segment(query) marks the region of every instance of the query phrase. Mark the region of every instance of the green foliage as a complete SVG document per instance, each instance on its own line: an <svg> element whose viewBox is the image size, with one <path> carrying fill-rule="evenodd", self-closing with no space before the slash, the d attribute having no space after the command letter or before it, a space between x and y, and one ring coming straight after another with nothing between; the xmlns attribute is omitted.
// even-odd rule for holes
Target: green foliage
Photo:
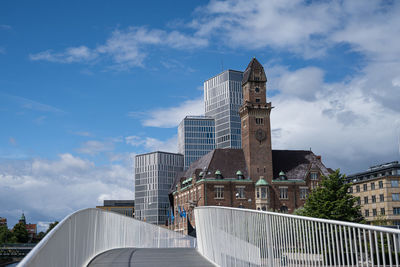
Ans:
<svg viewBox="0 0 400 267"><path fill-rule="evenodd" d="M49 227L46 232L45 234L47 234L60 222L56 221L54 223L50 223Z"/></svg>
<svg viewBox="0 0 400 267"><path fill-rule="evenodd" d="M358 198L353 196L348 192L351 185L350 183L345 183L345 175L340 174L339 169L327 177L324 177L319 187L313 190L307 199L303 208L296 211L297 215L319 218L361 223L364 222L361 212L360 207L357 203Z"/></svg>
<svg viewBox="0 0 400 267"><path fill-rule="evenodd" d="M17 223L14 227L12 231L14 236L16 237L16 241L20 243L27 243L29 239L28 230L27 232L26 226L22 223Z"/></svg>
<svg viewBox="0 0 400 267"><path fill-rule="evenodd" d="M6 225L0 225L0 244L6 243L10 243L12 239L13 235L11 231L8 229Z"/></svg>

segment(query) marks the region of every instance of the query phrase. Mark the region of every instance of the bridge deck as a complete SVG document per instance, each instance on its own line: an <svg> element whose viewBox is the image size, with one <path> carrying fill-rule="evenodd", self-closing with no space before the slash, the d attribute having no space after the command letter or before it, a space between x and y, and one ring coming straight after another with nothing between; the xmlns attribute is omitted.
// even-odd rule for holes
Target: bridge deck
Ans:
<svg viewBox="0 0 400 267"><path fill-rule="evenodd" d="M88 265L88 267L104 267L108 266L113 267L133 267L156 266L174 266L181 267L179 266L206 267L216 266L210 262L198 253L196 249L190 248L118 248L120 249L115 249L104 252L96 256Z"/></svg>

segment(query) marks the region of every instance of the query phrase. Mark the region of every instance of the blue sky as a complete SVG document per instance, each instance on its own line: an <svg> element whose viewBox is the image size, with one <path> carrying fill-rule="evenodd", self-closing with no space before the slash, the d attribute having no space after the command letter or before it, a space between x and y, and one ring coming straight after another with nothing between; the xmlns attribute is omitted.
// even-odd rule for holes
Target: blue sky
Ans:
<svg viewBox="0 0 400 267"><path fill-rule="evenodd" d="M3 1L0 5L0 186L0 216L7 217L12 226L23 210L29 220L45 226L48 221L59 220L74 210L97 205L105 198L133 198L133 166L135 154L157 150L176 151L176 126L186 114L196 115L203 113L203 81L226 69L244 70L253 55L264 65L268 79L269 99L275 107L272 114L273 147L277 149L311 149L321 156L328 167L339 168L346 173L364 170L371 165L399 159L400 100L400 7L398 2L378 1L282 1L232 0L227 1L69 1L61 2Z"/></svg>

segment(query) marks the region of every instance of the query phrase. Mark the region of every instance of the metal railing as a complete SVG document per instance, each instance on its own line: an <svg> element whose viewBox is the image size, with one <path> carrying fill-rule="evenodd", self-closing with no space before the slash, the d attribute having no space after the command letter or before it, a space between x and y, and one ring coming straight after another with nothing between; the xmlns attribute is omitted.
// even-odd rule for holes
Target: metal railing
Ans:
<svg viewBox="0 0 400 267"><path fill-rule="evenodd" d="M86 266L91 259L102 252L112 249L124 247L147 248L156 248L183 247L196 248L196 239L161 227L140 221L120 214L99 209L85 209L76 212L68 216L51 231L41 242L37 244L29 254L22 260L18 266L36 266L41 267L46 266L69 267Z"/></svg>
<svg viewBox="0 0 400 267"><path fill-rule="evenodd" d="M208 259L221 266L355 266L399 266L400 253L400 230L381 227L285 214L224 207L196 207L195 212L198 251Z"/></svg>

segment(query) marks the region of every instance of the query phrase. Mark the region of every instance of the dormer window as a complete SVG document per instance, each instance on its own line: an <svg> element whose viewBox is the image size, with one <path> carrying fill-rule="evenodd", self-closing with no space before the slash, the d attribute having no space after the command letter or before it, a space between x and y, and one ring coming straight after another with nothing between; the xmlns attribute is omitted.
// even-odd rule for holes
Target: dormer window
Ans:
<svg viewBox="0 0 400 267"><path fill-rule="evenodd" d="M236 172L237 178L237 179L242 180L240 179L244 179L243 173L239 170Z"/></svg>
<svg viewBox="0 0 400 267"><path fill-rule="evenodd" d="M279 179L282 180L287 180L286 174L282 171L279 173Z"/></svg>
<svg viewBox="0 0 400 267"><path fill-rule="evenodd" d="M216 179L222 179L222 176L220 171L218 169L215 173L216 177Z"/></svg>
<svg viewBox="0 0 400 267"><path fill-rule="evenodd" d="M310 177L311 180L317 180L318 178L318 173L316 172L311 172Z"/></svg>

